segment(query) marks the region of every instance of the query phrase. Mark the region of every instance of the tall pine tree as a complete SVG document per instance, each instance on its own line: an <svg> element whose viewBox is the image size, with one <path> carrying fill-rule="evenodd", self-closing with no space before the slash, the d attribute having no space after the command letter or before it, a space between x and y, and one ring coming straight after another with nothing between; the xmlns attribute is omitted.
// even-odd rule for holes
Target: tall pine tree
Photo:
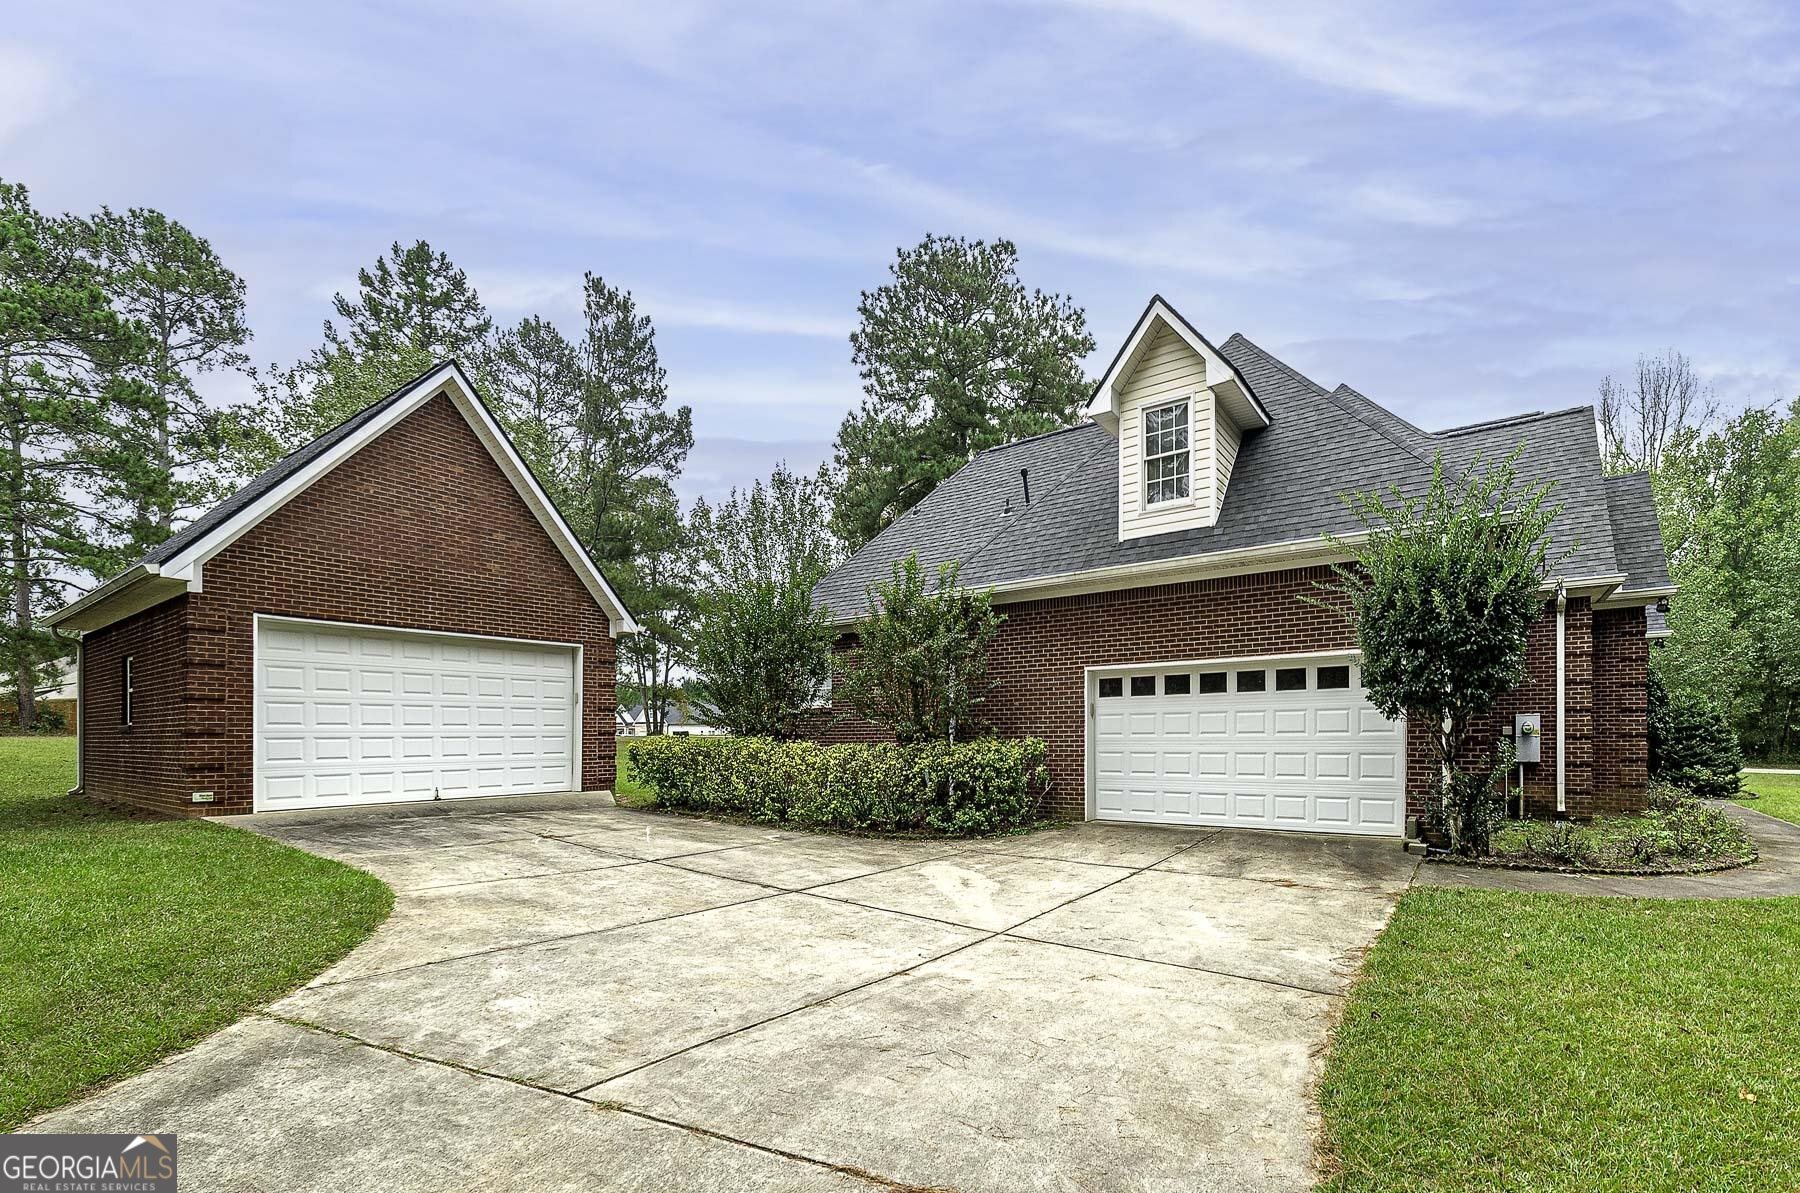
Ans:
<svg viewBox="0 0 1800 1193"><path fill-rule="evenodd" d="M134 383L141 400L122 422L123 437L111 447L118 460L107 476L103 494L118 507L123 532L118 543L121 561L131 560L169 536L177 524L219 499L227 486L221 467L226 412L199 394L199 377L212 372L242 370L249 362L242 348L251 336L245 321L245 283L225 265L207 241L159 212L135 207L120 215L106 208L88 224L89 248L115 312L141 329L140 350L117 365L118 378Z"/></svg>
<svg viewBox="0 0 1800 1193"><path fill-rule="evenodd" d="M47 664L67 655L69 645L39 624L39 618L71 595L77 573L105 571L107 564L94 543L99 516L87 496L120 436L115 419L119 408L130 410L140 396L119 378L119 367L142 351L136 328L118 316L108 301L101 273L84 251L89 233L83 222L69 217L46 217L34 208L25 187L0 181L0 524L7 609L0 635L0 660L16 693L20 728L36 725L36 690Z"/></svg>
<svg viewBox="0 0 1800 1193"><path fill-rule="evenodd" d="M834 455L842 476L833 511L833 527L852 549L867 541L985 447L1071 424L1088 394L1079 361L1095 348L1082 310L1062 295L1027 289L1017 276L1017 251L1011 242L928 236L917 247L900 251L888 284L861 295L859 328L850 336L866 394L861 407L843 420Z"/></svg>
<svg viewBox="0 0 1800 1193"><path fill-rule="evenodd" d="M472 284L447 256L421 240L404 249L398 242L370 268L359 270L355 296L335 295L332 303L338 322L325 322L324 343L292 368L274 370L257 383L265 411L238 435L239 451L250 467L260 467L327 431L427 369L436 360L454 356L479 373L493 325Z"/></svg>

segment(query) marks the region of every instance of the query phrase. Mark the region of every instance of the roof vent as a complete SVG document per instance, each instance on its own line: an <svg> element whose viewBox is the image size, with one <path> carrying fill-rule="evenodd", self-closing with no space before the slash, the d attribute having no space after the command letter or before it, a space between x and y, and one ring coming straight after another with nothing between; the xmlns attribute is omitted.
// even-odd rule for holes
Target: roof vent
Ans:
<svg viewBox="0 0 1800 1193"><path fill-rule="evenodd" d="M1030 503L1029 476L1029 470L1026 468L1020 468L1020 474L1022 485L1024 506L1028 507Z"/></svg>

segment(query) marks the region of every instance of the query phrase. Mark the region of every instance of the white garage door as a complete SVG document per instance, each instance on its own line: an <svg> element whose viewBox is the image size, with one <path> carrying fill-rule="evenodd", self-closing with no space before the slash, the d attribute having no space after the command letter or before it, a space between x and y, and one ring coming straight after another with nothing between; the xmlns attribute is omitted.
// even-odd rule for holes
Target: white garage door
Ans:
<svg viewBox="0 0 1800 1193"><path fill-rule="evenodd" d="M1365 698L1356 661L1340 656L1322 658L1143 666L1089 673L1090 745L1095 814L1099 819L1396 835L1403 830L1405 726L1382 716Z"/></svg>
<svg viewBox="0 0 1800 1193"><path fill-rule="evenodd" d="M256 808L266 810L574 790L578 752L574 647L497 639L357 628L335 624L259 618L256 631Z"/></svg>

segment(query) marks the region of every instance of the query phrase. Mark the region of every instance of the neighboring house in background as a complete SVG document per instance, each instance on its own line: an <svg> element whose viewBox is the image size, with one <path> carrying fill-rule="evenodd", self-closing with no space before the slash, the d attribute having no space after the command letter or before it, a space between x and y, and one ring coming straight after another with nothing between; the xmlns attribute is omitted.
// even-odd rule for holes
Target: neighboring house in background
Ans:
<svg viewBox="0 0 1800 1193"><path fill-rule="evenodd" d="M1339 495L1396 485L1409 494L1425 488L1436 455L1457 468L1518 449L1521 478L1554 481L1556 575L1544 586L1545 614L1530 638L1528 678L1477 729L1510 733L1516 713L1542 716L1542 761L1526 768L1527 799L1533 810L1582 816L1645 805L1647 610L1672 592L1647 476L1605 476L1592 407L1513 417L1433 433L1421 430L1344 385L1329 391L1236 334L1216 347L1159 297L1152 300L1098 384L1084 424L984 451L819 583L813 594L840 627L839 656L853 649L868 590L911 552L929 567L959 559L963 584L991 590L1005 620L989 659L994 688L981 712L1001 734L1040 737L1048 743L1054 810L1099 819L1398 835L1429 784L1424 738L1381 716L1362 692L1352 629L1339 615L1303 601L1344 555L1323 537L1359 531ZM871 739L881 731L837 709L813 722L820 740Z"/></svg>
<svg viewBox="0 0 1800 1193"><path fill-rule="evenodd" d="M63 732L72 734L75 730L78 713L78 686L75 669L72 664L55 664L50 667L42 685L35 690L36 704L41 716L47 712L61 719ZM0 727L16 728L18 724L18 707L16 691L0 695Z"/></svg>
<svg viewBox="0 0 1800 1193"><path fill-rule="evenodd" d="M77 790L98 798L173 811L228 813L611 787L614 767L615 636L638 627L580 546L458 366L444 362L283 460L122 573L50 617L50 624L81 635L78 662L82 693Z"/></svg>
<svg viewBox="0 0 1800 1193"><path fill-rule="evenodd" d="M671 736L714 736L725 735L728 731L693 719L691 711L684 710L678 703L670 706L664 718L664 734ZM619 736L643 737L648 735L648 722L641 708L620 706L617 716Z"/></svg>

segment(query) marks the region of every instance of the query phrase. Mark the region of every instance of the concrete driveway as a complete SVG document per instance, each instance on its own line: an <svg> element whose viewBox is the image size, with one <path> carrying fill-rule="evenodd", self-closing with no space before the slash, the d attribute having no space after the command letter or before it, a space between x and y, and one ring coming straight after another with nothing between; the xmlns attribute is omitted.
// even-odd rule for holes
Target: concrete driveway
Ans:
<svg viewBox="0 0 1800 1193"><path fill-rule="evenodd" d="M393 915L371 940L314 983L161 1066L34 1123L34 1130L177 1132L185 1189L404 1189L1135 1190L1301 1188L1311 1183L1315 1120L1307 1094L1337 1001L1416 865L1393 841L1089 824L992 842L894 842L780 833L588 805L255 824L256 830L375 872L400 892Z"/></svg>

